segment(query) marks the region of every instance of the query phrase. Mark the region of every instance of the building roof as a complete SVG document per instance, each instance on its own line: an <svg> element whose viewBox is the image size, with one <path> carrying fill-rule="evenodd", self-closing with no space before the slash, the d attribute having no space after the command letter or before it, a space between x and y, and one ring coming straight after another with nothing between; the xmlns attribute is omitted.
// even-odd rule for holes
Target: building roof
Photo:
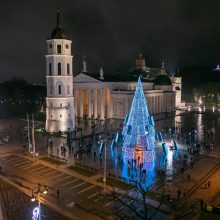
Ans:
<svg viewBox="0 0 220 220"><path fill-rule="evenodd" d="M57 10L57 19L56 28L53 30L49 39L69 39L66 33L62 27L61 28L60 19L60 12L61 11Z"/></svg>
<svg viewBox="0 0 220 220"><path fill-rule="evenodd" d="M68 39L68 37L65 31L63 31L65 30L59 27L56 27L52 32L51 37L50 35L50 39Z"/></svg>
<svg viewBox="0 0 220 220"><path fill-rule="evenodd" d="M132 76L128 74L124 74L117 72L116 73L110 74L104 74L103 77L105 79L100 79L100 74L82 73L84 74L98 80L102 82L137 82L139 75L137 76ZM142 78L141 81L144 82L149 82L153 83L153 81L151 80ZM76 76L79 75L78 73Z"/></svg>
<svg viewBox="0 0 220 220"><path fill-rule="evenodd" d="M127 74L123 74L123 75L120 73L109 74L105 74L103 75L104 79L102 81L100 78L100 74L96 74L84 73L85 74L100 81L105 82L137 82L139 75L135 75L135 76ZM144 82L152 82L151 80L147 79L141 79L143 83Z"/></svg>
<svg viewBox="0 0 220 220"><path fill-rule="evenodd" d="M172 85L171 79L169 78L170 77L164 74L160 74L162 75L157 76L154 81L154 84L157 85Z"/></svg>

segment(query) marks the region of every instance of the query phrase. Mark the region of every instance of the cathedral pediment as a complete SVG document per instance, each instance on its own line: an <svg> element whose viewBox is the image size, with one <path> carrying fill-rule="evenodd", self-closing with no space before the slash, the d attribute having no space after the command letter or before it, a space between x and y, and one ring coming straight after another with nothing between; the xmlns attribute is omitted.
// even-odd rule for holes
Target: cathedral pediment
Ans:
<svg viewBox="0 0 220 220"><path fill-rule="evenodd" d="M102 82L92 77L87 75L88 74L81 73L79 74L73 78L74 83L97 83Z"/></svg>

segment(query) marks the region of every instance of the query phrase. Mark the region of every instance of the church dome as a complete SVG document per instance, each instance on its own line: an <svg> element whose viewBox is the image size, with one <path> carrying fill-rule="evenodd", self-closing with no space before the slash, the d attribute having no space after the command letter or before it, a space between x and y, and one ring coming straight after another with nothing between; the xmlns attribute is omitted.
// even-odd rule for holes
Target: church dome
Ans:
<svg viewBox="0 0 220 220"><path fill-rule="evenodd" d="M154 81L154 85L172 85L171 79L166 75L159 75L159 77L158 75Z"/></svg>
<svg viewBox="0 0 220 220"><path fill-rule="evenodd" d="M52 32L50 39L68 39L66 32L60 27L56 27Z"/></svg>

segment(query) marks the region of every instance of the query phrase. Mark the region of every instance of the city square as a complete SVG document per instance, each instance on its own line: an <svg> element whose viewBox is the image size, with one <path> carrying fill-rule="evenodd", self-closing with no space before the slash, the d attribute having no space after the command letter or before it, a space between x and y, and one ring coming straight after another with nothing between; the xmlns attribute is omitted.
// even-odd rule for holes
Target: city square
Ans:
<svg viewBox="0 0 220 220"><path fill-rule="evenodd" d="M5 56L0 59L0 154L0 219L7 220L79 219L86 220L132 220L207 219L219 219L220 211L220 72L219 64L218 31L214 28L217 23L217 7L212 6L206 15L206 6L201 2L197 9L193 3L185 4L167 2L156 5L149 2L134 3L130 1L124 3L102 2L58 1L54 4L51 0L31 3L23 0L21 5L10 2L3 4L3 9L10 14L9 19L1 20L4 32L0 37L2 42L11 42L1 46ZM204 19L203 14L207 20L201 24L200 20ZM8 24L13 21L13 26Z"/></svg>

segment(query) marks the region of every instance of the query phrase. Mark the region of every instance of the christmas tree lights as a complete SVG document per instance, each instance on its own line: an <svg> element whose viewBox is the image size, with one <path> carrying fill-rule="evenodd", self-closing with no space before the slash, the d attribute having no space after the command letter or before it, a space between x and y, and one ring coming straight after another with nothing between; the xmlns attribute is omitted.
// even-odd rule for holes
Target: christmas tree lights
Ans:
<svg viewBox="0 0 220 220"><path fill-rule="evenodd" d="M154 156L154 149L155 135L154 122L153 117L149 115L146 100L144 94L140 77L139 77L131 108L129 116L125 120L122 135L123 133L123 150L125 157L133 159L137 159L144 162L153 162ZM140 149L143 151L140 153Z"/></svg>

